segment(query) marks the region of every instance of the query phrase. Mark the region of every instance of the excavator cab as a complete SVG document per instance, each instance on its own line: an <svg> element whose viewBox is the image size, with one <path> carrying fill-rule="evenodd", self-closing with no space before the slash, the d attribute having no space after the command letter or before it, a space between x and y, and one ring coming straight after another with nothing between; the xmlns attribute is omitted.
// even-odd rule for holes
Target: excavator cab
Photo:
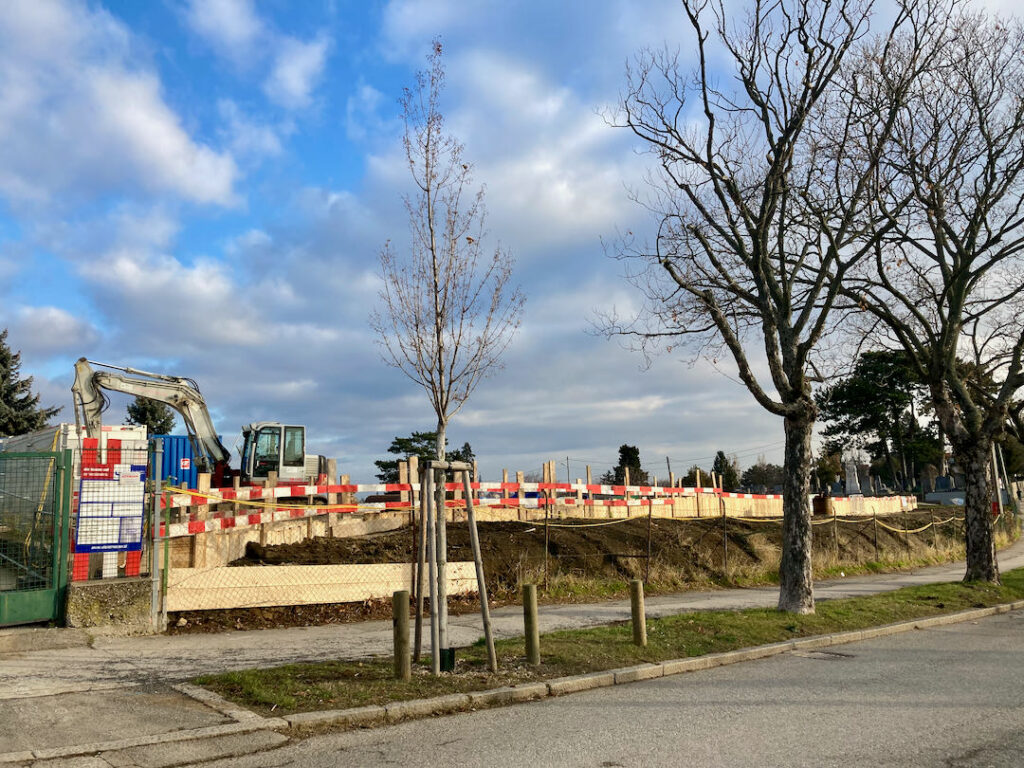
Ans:
<svg viewBox="0 0 1024 768"><path fill-rule="evenodd" d="M241 469L243 482L261 483L266 481L271 471L276 472L279 482L306 483L305 426L286 425L276 422L256 422L242 428L243 445L241 457Z"/></svg>

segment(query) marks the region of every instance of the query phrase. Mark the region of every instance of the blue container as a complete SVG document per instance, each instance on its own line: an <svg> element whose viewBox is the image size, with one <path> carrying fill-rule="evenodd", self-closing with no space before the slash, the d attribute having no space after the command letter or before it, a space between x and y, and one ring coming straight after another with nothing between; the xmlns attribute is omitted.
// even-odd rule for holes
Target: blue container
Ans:
<svg viewBox="0 0 1024 768"><path fill-rule="evenodd" d="M163 441L163 452L162 475L164 481L179 485L184 482L192 489L196 489L198 472L192 445L187 435L155 435L154 438ZM183 470L183 464L187 464L188 468Z"/></svg>

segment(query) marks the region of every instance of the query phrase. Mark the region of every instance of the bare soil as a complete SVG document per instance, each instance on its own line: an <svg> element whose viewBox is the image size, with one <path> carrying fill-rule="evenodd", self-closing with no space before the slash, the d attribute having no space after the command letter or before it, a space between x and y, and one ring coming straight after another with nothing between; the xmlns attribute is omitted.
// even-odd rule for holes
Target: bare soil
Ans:
<svg viewBox="0 0 1024 768"><path fill-rule="evenodd" d="M510 522L479 523L479 531L489 590L495 606L516 601L521 583L548 583L540 598L548 602L591 601L627 595L629 579L647 577L648 519L635 518L611 525L594 525L594 521L557 521L561 527L549 529L547 544L543 524ZM648 595L689 589L771 583L777 579L781 527L778 521L728 520L727 547L721 518L656 519L650 520L650 570L646 588ZM962 539L959 522L939 527L934 543L932 530L906 536L886 530L885 526L912 530L952 515L948 508L878 518L877 528L871 518L829 518L814 527L814 557L818 577L843 570L892 570L923 562L947 559ZM391 617L390 600L332 604L177 613L169 616L169 633L204 632L339 623ZM249 543L245 558L232 562L232 566L413 562L414 555L413 531L406 529L362 538L317 538L296 543L264 547ZM463 523L448 525L448 561L472 560L467 525ZM477 609L475 598L452 598L451 613Z"/></svg>

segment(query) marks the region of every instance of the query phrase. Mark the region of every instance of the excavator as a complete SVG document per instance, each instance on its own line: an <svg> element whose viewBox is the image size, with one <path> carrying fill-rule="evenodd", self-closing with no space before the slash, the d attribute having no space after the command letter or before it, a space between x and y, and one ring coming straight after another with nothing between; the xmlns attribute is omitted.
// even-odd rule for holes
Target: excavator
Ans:
<svg viewBox="0 0 1024 768"><path fill-rule="evenodd" d="M90 361L83 357L75 363L75 378L72 388L76 426L90 437L99 437L102 425L102 414L109 403L104 391L114 391L163 402L181 414L195 454L196 465L200 472L210 472L212 487L224 487L235 476L240 476L242 485L259 485L265 483L272 470L282 484L304 484L317 483L326 476L327 462L326 457L305 454L306 431L304 426L261 421L242 426L241 470L230 469L230 453L218 437L206 404L194 380ZM96 371L92 365L111 370Z"/></svg>

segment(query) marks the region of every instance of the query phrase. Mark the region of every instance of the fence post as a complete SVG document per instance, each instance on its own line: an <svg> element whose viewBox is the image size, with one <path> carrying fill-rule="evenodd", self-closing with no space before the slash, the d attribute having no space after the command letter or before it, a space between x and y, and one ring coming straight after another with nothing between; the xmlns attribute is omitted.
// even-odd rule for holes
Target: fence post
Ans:
<svg viewBox="0 0 1024 768"><path fill-rule="evenodd" d="M392 604L393 608L394 669L394 677L407 682L411 679L411 665L409 627L409 593L406 589L393 592Z"/></svg>
<svg viewBox="0 0 1024 768"><path fill-rule="evenodd" d="M937 550L937 540L936 542L937 535L934 517L934 512L930 507L929 512L930 524L932 532L932 542L933 550Z"/></svg>
<svg viewBox="0 0 1024 768"><path fill-rule="evenodd" d="M642 581L638 579L633 579L630 584L631 610L633 643L638 646L647 646L647 641L645 608L644 595L644 586Z"/></svg>
<svg viewBox="0 0 1024 768"><path fill-rule="evenodd" d="M523 586L524 631L527 663L535 666L540 664L539 634L536 585L529 584Z"/></svg>

